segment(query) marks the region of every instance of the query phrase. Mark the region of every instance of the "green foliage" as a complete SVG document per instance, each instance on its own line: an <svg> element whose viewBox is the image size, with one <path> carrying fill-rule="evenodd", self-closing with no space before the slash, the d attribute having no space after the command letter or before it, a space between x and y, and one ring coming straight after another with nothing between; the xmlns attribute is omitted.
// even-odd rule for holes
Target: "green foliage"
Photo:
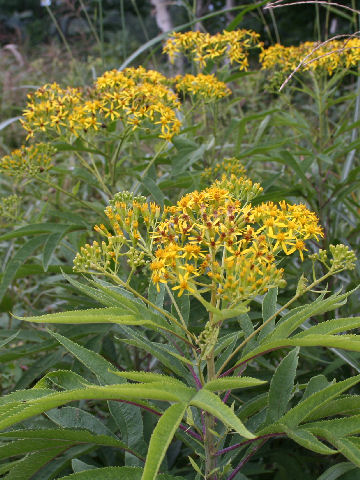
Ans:
<svg viewBox="0 0 360 480"><path fill-rule="evenodd" d="M360 86L355 69L338 69L331 77L324 71L298 71L279 94L271 90L276 81L285 81L285 73L258 70L255 50L249 54L250 71L237 71L231 61L218 64L215 55L203 65L194 62L191 73L215 74L233 93L218 100L177 91L175 103L163 101L176 92L174 76L189 67L180 61L171 67L155 51L168 34L155 35L155 25L144 2L122 2L121 28L113 15L119 3L101 1L81 6L76 14L57 6L44 10L67 49L66 76L60 60L58 71L42 71L44 64L26 65L27 80L17 72L19 84L33 84L29 105L50 89L49 104L31 120L31 105L21 118L30 124L28 143L44 142L57 149L49 163L26 176L7 177L8 159L0 181L0 246L3 256L0 278L0 359L2 364L0 408L0 475L7 479L132 480L194 480L271 479L347 480L360 473L360 351L356 251L359 242L360 168L357 159ZM194 12L194 1L170 6L178 33L200 22L211 31L217 21L228 21L227 32L235 32L252 18L263 18L262 3L245 3L230 11L219 1L212 12ZM3 109L8 118L0 123L1 148L8 155L24 136L18 121L25 99L19 94L20 107L11 106L11 88L1 90ZM97 59L84 64L71 60L73 41L83 34L95 41ZM284 212L289 205L305 203L307 211L302 223L303 237L296 237ZM250 272L265 264L262 282L273 264L282 278L260 291ZM256 227L255 215L263 212L265 202L281 202L272 227L271 219ZM252 250L257 247L251 262L222 276L232 258ZM227 192L225 208L214 192L213 211L206 211L210 185ZM330 14L338 15L352 27L354 20L348 12L328 7L324 29L328 31ZM238 301L239 279L247 276L252 292ZM160 265L166 238L177 253ZM120 71L106 73L92 87L90 78L122 63ZM305 231L305 226L317 227L317 219L310 221L310 211L314 211L325 231ZM175 249L202 228L189 244L200 251ZM148 69L126 69L134 60L148 62ZM8 59L0 59L4 71L19 72ZM38 91L34 84L50 83L61 80L61 87L50 86ZM131 32L133 23L142 20L142 36ZM76 252L84 260L75 272L72 267ZM244 167L263 188L246 178ZM38 119L52 111L44 126ZM275 23L265 31L275 34ZM179 198L190 206L179 208ZM202 273L193 277L191 267ZM286 230L285 239L277 234Z"/></svg>

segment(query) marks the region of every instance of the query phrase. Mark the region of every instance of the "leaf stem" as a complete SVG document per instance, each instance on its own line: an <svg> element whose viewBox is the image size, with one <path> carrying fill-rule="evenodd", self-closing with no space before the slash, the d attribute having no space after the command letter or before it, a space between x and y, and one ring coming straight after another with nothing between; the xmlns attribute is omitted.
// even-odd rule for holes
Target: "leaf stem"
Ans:
<svg viewBox="0 0 360 480"><path fill-rule="evenodd" d="M226 366L238 353L250 340L254 337L267 325L273 320L282 312L285 310L300 297L312 289L327 278L335 273L332 269L320 278L316 280L305 289L304 291L296 293L290 300L272 315L261 325L248 336L229 356L224 362L220 368L217 373L218 378Z"/></svg>

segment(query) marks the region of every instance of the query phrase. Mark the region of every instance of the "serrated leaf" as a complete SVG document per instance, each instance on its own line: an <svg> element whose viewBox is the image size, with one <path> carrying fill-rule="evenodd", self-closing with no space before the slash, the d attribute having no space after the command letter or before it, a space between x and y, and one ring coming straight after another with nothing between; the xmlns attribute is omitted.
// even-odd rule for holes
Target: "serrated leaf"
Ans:
<svg viewBox="0 0 360 480"><path fill-rule="evenodd" d="M68 476L59 478L59 480L140 480L143 472L143 468L133 467L106 467L102 468L98 468L69 475ZM156 477L156 480L184 480L183 477L173 476L166 474L161 474Z"/></svg>
<svg viewBox="0 0 360 480"><path fill-rule="evenodd" d="M113 371L116 375L126 379L143 383L150 383L157 382L155 383L161 382L165 384L177 386L177 385L187 387L184 383L177 379L166 375L149 372L126 371L124 372L117 371Z"/></svg>
<svg viewBox="0 0 360 480"><path fill-rule="evenodd" d="M78 443L85 443L118 448L131 452L140 458L142 457L131 449L127 445L112 434L110 436L103 434L93 433L88 430L83 430L79 428L74 429L64 428L45 429L33 430L35 429L19 430L15 430L8 432L0 433L0 439L6 440L13 439L29 439L29 441L34 442L41 440L45 442L49 442L48 445L53 441L67 442L71 445L74 445Z"/></svg>
<svg viewBox="0 0 360 480"><path fill-rule="evenodd" d="M312 433L306 430L302 429L291 429L284 425L284 430L288 437L300 445L312 451L325 455L332 455L338 453L337 451L332 449L328 447L323 443L318 440Z"/></svg>
<svg viewBox="0 0 360 480"><path fill-rule="evenodd" d="M55 332L50 332L57 340L62 345L76 358L96 376L101 384L117 384L125 382L122 378L117 376L113 371L114 369L111 363L107 362L103 357L96 353L83 347ZM117 402L109 402L109 410L122 432L122 439L131 446L136 445L138 441L142 438L143 428L141 413L138 407L132 405L124 404Z"/></svg>
<svg viewBox="0 0 360 480"><path fill-rule="evenodd" d="M308 335L317 334L331 334L340 333L360 327L360 317L352 317L348 318L339 318L322 322L303 331L293 337L300 338L304 337Z"/></svg>
<svg viewBox="0 0 360 480"><path fill-rule="evenodd" d="M354 464L358 467L360 467L360 445L357 438L335 438L331 436L327 438L339 451L344 456Z"/></svg>
<svg viewBox="0 0 360 480"><path fill-rule="evenodd" d="M87 380L74 372L67 370L55 370L57 371L47 373L41 380L35 384L34 389L42 389L51 388L55 385L57 387L64 389L69 389L84 388L85 386L90 384Z"/></svg>
<svg viewBox="0 0 360 480"><path fill-rule="evenodd" d="M302 400L304 400L311 395L325 388L330 384L324 375L318 375L316 376L311 378L307 386L303 395Z"/></svg>
<svg viewBox="0 0 360 480"><path fill-rule="evenodd" d="M0 429L4 429L22 421L55 408L74 401L83 400L129 400L144 399L168 401L169 402L189 402L195 393L195 389L180 387L175 388L164 386L160 384L153 383L145 386L140 384L107 385L105 386L86 386L86 388L66 391L51 394L31 401L31 403L18 402L17 404L9 404L7 411L4 411L0 419Z"/></svg>
<svg viewBox="0 0 360 480"><path fill-rule="evenodd" d="M11 469L6 477L5 476L6 480L29 480L33 479L35 475L37 476L42 468L48 464L48 463L70 447L68 444L60 446L53 448L49 448L45 451L41 451L33 453L23 458Z"/></svg>
<svg viewBox="0 0 360 480"><path fill-rule="evenodd" d="M316 301L301 307L294 309L294 313L289 312L286 316L286 318L279 322L274 331L269 336L266 340L271 341L278 339L286 338L299 327L305 321L312 316L322 314L338 308L346 303L348 297L353 291L342 294L338 292L325 299L317 299Z"/></svg>
<svg viewBox="0 0 360 480"><path fill-rule="evenodd" d="M117 323L129 325L146 325L149 321L136 318L135 315L128 314L128 311L118 307L110 307L106 308L101 308L82 310L76 310L65 312L60 312L31 317L17 317L21 320L36 323L49 323L72 324L103 323Z"/></svg>
<svg viewBox="0 0 360 480"><path fill-rule="evenodd" d="M183 364L176 357L172 355L165 349L165 345L152 342L150 343L146 337L139 332L135 330L125 326L118 326L117 328L127 337L131 339L138 347L143 349L152 355L160 361L164 365L168 368L174 373L182 377L186 376L186 371Z"/></svg>
<svg viewBox="0 0 360 480"><path fill-rule="evenodd" d="M261 346L251 350L239 360L238 365L239 365L254 357L276 349L294 346L316 347L317 346L338 348L346 350L360 352L360 336L340 335L309 335L301 338L296 336L286 339L277 340L261 344Z"/></svg>
<svg viewBox="0 0 360 480"><path fill-rule="evenodd" d="M291 428L295 427L302 422L313 412L348 389L360 382L360 375L359 375L337 383L336 383L325 388L318 392L314 393L287 412L280 420L281 423L285 424Z"/></svg>
<svg viewBox="0 0 360 480"><path fill-rule="evenodd" d="M143 473L141 480L153 480L156 476L159 470L161 463L165 456L166 452L183 417L189 403L179 403L171 406L165 411L159 420L151 436L146 460Z"/></svg>
<svg viewBox="0 0 360 480"><path fill-rule="evenodd" d="M78 428L87 430L96 435L105 435L110 438L112 437L117 440L116 435L98 418L90 413L79 408L66 406L59 409L50 410L46 415L50 420L60 427L65 428L71 428L75 425Z"/></svg>
<svg viewBox="0 0 360 480"><path fill-rule="evenodd" d="M265 381L250 377L243 377L233 377L227 378L227 377L215 379L210 381L205 384L203 388L213 392L217 391L230 390L240 388L245 388L257 386L268 383Z"/></svg>
<svg viewBox="0 0 360 480"><path fill-rule="evenodd" d="M218 396L207 390L201 388L191 400L191 405L195 406L212 414L220 420L226 425L233 429L242 436L249 439L256 438L243 424L230 407L223 403Z"/></svg>
<svg viewBox="0 0 360 480"><path fill-rule="evenodd" d="M267 423L272 423L277 421L285 412L292 395L298 361L299 348L297 348L288 353L288 354L281 362L277 368L271 380L268 399Z"/></svg>

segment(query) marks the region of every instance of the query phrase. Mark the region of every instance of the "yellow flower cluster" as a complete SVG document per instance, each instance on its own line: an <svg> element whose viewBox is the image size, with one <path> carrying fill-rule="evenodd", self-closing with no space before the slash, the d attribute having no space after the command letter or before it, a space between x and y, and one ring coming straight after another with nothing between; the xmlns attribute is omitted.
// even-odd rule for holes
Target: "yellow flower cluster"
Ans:
<svg viewBox="0 0 360 480"><path fill-rule="evenodd" d="M118 121L119 128L132 128L153 126L159 131L158 136L169 141L180 129L180 122L176 116L176 111L180 106L178 98L172 90L165 85L167 81L166 77L157 72L140 67L126 69L121 72L116 70L105 72L103 76L99 77L91 88L85 91L77 88L68 87L64 89L55 83L44 86L29 96L29 100L26 108L23 113L22 125L28 131L28 138L32 137L37 132L43 132L49 135L79 136L89 133L95 134L101 128L106 128L109 122Z"/></svg>
<svg viewBox="0 0 360 480"><path fill-rule="evenodd" d="M3 226L10 222L14 222L19 219L19 215L20 199L15 193L14 195L10 195L5 197L0 198L0 226Z"/></svg>
<svg viewBox="0 0 360 480"><path fill-rule="evenodd" d="M218 81L214 75L205 75L201 73L197 75L187 74L183 76L180 75L174 78L175 86L176 90L183 93L183 95L188 94L200 98L206 102L217 100L225 97L231 95L231 91L224 82Z"/></svg>
<svg viewBox="0 0 360 480"><path fill-rule="evenodd" d="M188 56L203 69L208 61L218 60L224 58L228 58L231 64L237 64L240 70L246 70L248 66L248 49L255 47L261 47L262 43L259 39L260 35L253 31L241 29L242 30L226 31L212 35L197 31L190 31L183 33L173 33L171 37L166 41L163 52L169 55L170 61L173 62L177 54L182 53Z"/></svg>
<svg viewBox="0 0 360 480"><path fill-rule="evenodd" d="M75 271L85 271L89 268L104 272L115 273L119 255L127 255L133 268L145 264L145 257L150 261L151 281L159 288L161 283L167 284L181 296L185 291L198 296L210 291L213 305L222 303L222 307L231 308L241 301L248 301L255 296L266 292L269 288L283 284L283 269L277 266L277 256L281 254L289 255L297 251L303 260L306 249L305 241L309 239L319 239L323 234L316 215L308 210L305 205L292 205L282 202L275 204L270 202L252 206L248 201L262 191L261 187L245 177L238 178L234 176L229 179L223 178L204 190L190 193L181 198L176 205L165 207L162 213L159 207L153 203L147 204L145 197L134 197L128 193L117 195L105 211L111 226L110 230L102 224L94 228L108 240L104 247L95 246L95 250L101 255L100 263L89 262L90 257L94 259L93 246L86 245L75 259ZM135 263L134 252L139 252Z"/></svg>
<svg viewBox="0 0 360 480"><path fill-rule="evenodd" d="M302 61L304 64L300 70L310 71L325 71L331 76L338 68L348 68L359 65L360 59L360 38L350 38L343 40L333 40L322 45L315 42L306 42L299 45L287 47L277 44L262 51L260 55L260 61L262 64L262 69L266 69L275 70L284 73L289 73L297 68Z"/></svg>
<svg viewBox="0 0 360 480"><path fill-rule="evenodd" d="M144 256L151 251L152 240L150 234L161 215L161 211L160 207L153 203L148 204L145 197L139 196L135 196L129 192L122 192L115 195L110 204L104 211L108 219L111 227L110 231L104 224L99 225L95 225L94 230L107 239L100 245L85 245L77 255L74 260L74 269L77 271L83 271L92 270L117 272L120 266L120 258L126 254L129 265L133 268L139 267L145 263Z"/></svg>
<svg viewBox="0 0 360 480"><path fill-rule="evenodd" d="M0 172L10 176L16 176L20 177L25 176L33 176L48 170L52 167L51 161L56 149L48 144L41 143L28 146L21 146L21 148L15 150L9 155L4 156L0 160Z"/></svg>
<svg viewBox="0 0 360 480"><path fill-rule="evenodd" d="M206 181L210 181L211 183L218 177L235 175L235 177L240 178L245 174L246 170L242 164L240 160L235 157L225 157L222 162L217 162L214 166L206 168L202 173L202 178Z"/></svg>

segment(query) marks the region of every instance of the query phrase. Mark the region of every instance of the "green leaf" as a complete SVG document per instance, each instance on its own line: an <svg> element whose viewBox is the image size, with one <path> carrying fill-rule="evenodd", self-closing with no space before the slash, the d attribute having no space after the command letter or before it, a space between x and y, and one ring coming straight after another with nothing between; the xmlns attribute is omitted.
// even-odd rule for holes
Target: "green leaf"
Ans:
<svg viewBox="0 0 360 480"><path fill-rule="evenodd" d="M68 476L59 478L59 480L141 480L143 469L136 467L105 467L103 468L98 468L69 475ZM166 474L161 474L156 477L156 480L183 480L183 477L176 477Z"/></svg>
<svg viewBox="0 0 360 480"><path fill-rule="evenodd" d="M306 419L311 413L315 411L325 404L353 386L360 382L360 375L359 375L331 385L311 395L287 412L281 419L281 423L284 423L291 428L295 427Z"/></svg>
<svg viewBox="0 0 360 480"><path fill-rule="evenodd" d="M316 480L336 480L344 475L344 474L357 468L357 467L347 462L343 462L335 465L327 469L323 474L319 476Z"/></svg>
<svg viewBox="0 0 360 480"><path fill-rule="evenodd" d="M50 420L60 427L65 428L72 428L75 424L77 428L85 429L96 435L105 435L111 438L117 439L116 435L105 425L103 421L90 413L75 407L63 407L60 409L51 410L45 414Z"/></svg>
<svg viewBox="0 0 360 480"><path fill-rule="evenodd" d="M257 386L267 383L268 382L250 377L243 377L233 377L227 378L227 377L215 379L210 381L205 384L203 388L213 392L218 391L231 390L239 388L245 388Z"/></svg>
<svg viewBox="0 0 360 480"><path fill-rule="evenodd" d="M300 429L291 429L284 425L284 430L288 437L300 445L312 451L325 455L330 455L338 453L337 451L332 449L328 447L323 443L318 440L312 433L306 430Z"/></svg>
<svg viewBox="0 0 360 480"><path fill-rule="evenodd" d="M65 231L69 231L84 230L84 225L75 225L73 224L69 225L54 223L44 223L28 225L17 229L7 233L0 236L0 241L8 240L14 238L47 233L57 233Z"/></svg>
<svg viewBox="0 0 360 480"><path fill-rule="evenodd" d="M33 479L35 475L39 478L41 478L41 474L38 472L51 461L63 452L69 448L69 444L67 444L53 448L50 448L45 451L36 452L25 457L20 461L11 469L6 477L7 480L29 480Z"/></svg>
<svg viewBox="0 0 360 480"><path fill-rule="evenodd" d="M165 198L163 193L156 183L149 177L147 175L142 181L143 184L146 189L151 195L156 203L162 207L163 207Z"/></svg>
<svg viewBox="0 0 360 480"><path fill-rule="evenodd" d="M308 335L317 334L331 334L343 332L354 329L360 327L360 317L351 317L349 318L341 318L330 320L323 322L311 327L306 330L295 335L296 338L300 338L304 337Z"/></svg>
<svg viewBox="0 0 360 480"><path fill-rule="evenodd" d="M159 321L160 325L148 319L142 319L139 315L129 314L129 309L122 307L109 307L105 308L101 308L81 310L76 310L65 312L60 312L38 316L30 317L16 317L20 320L36 323L46 323L73 324L112 323L124 325L141 326L146 326L156 330L161 329L166 330L172 333L171 329L167 327L168 324L159 316L154 318Z"/></svg>
<svg viewBox="0 0 360 480"><path fill-rule="evenodd" d="M126 372L114 371L116 375L130 380L139 382L144 383L163 382L164 384L173 385L175 389L177 385L187 387L184 383L177 379L166 375L149 372L125 371Z"/></svg>
<svg viewBox="0 0 360 480"><path fill-rule="evenodd" d="M53 336L76 358L97 377L99 381L102 385L107 384L118 384L126 381L115 374L113 365L105 360L103 357L96 353L83 347L55 332L49 332ZM124 403L114 402L109 402L109 410L115 421L121 430L122 434L122 439L131 446L136 445L142 439L143 431L143 425L141 413L138 407Z"/></svg>
<svg viewBox="0 0 360 480"><path fill-rule="evenodd" d="M321 374L311 378L309 382L303 395L302 400L304 400L314 393L315 393L322 389L328 387L329 383L325 376Z"/></svg>
<svg viewBox="0 0 360 480"><path fill-rule="evenodd" d="M44 246L43 257L42 261L44 270L46 273L50 262L51 258L51 257L59 243L66 233L67 233L68 229L67 227L62 232L54 233L48 236Z"/></svg>
<svg viewBox="0 0 360 480"><path fill-rule="evenodd" d="M223 403L218 396L207 390L201 388L191 400L191 405L195 406L210 413L223 422L224 424L233 429L242 436L248 439L256 438L243 424L230 407Z"/></svg>
<svg viewBox="0 0 360 480"><path fill-rule="evenodd" d="M350 291L343 294L338 292L325 299L319 298L313 302L302 307L294 309L294 312L290 311L277 325L274 330L269 336L267 340L274 340L287 337L299 327L305 321L312 316L319 315L336 309L345 304L347 300L347 297L354 291Z"/></svg>
<svg viewBox="0 0 360 480"><path fill-rule="evenodd" d="M8 263L3 274L0 285L0 301L1 301L7 289L14 278L18 269L27 259L31 255L32 255L39 246L42 245L47 237L47 235L40 235L40 236L33 238L26 243L18 250L14 256Z"/></svg>
<svg viewBox="0 0 360 480"><path fill-rule="evenodd" d="M176 390L172 387L168 387L160 384L153 383L145 386L141 384L128 384L99 386L91 385L81 389L69 390L55 393L27 402L22 402L12 403L4 406L1 412L0 425L0 429L4 429L22 421L52 409L74 401L83 400L131 400L143 399L158 400L172 402L189 402L194 395L196 389L181 387L177 387Z"/></svg>
<svg viewBox="0 0 360 480"><path fill-rule="evenodd" d="M344 395L324 405L307 417L307 421L311 421L336 415L356 415L360 414L360 396L356 395ZM324 388L325 386L321 387Z"/></svg>
<svg viewBox="0 0 360 480"><path fill-rule="evenodd" d="M159 470L162 461L180 423L188 406L188 403L179 403L171 406L165 411L159 420L151 436L149 447L143 473L141 480L153 480Z"/></svg>
<svg viewBox="0 0 360 480"><path fill-rule="evenodd" d="M123 325L117 327L126 337L130 338L133 345L135 345L149 353L160 361L164 365L168 368L174 373L182 377L186 376L186 371L183 364L174 354L174 352L170 353L168 349L162 344L154 342L149 342L148 338L141 333ZM184 362L186 359L184 356Z"/></svg>
<svg viewBox="0 0 360 480"><path fill-rule="evenodd" d="M16 332L8 338L1 341L0 342L0 349L4 347L6 345L14 340L18 335L20 331L20 330Z"/></svg>
<svg viewBox="0 0 360 480"><path fill-rule="evenodd" d="M67 442L71 445L88 443L103 446L118 448L128 451L130 451L141 458L141 456L129 448L127 445L112 434L111 436L104 434L93 433L88 430L84 430L80 428L72 429L62 427L64 428L45 429L33 430L35 429L20 430L16 430L4 433L0 433L0 439L6 440L13 439L29 439L28 442L35 442L39 440L46 442L49 446L54 441ZM33 447L28 451L34 451Z"/></svg>
<svg viewBox="0 0 360 480"><path fill-rule="evenodd" d="M270 385L268 400L267 423L272 423L277 421L286 411L293 392L295 378L298 361L299 348L297 348L288 353L288 354L281 362L277 368L272 378Z"/></svg>
<svg viewBox="0 0 360 480"><path fill-rule="evenodd" d="M87 380L74 372L66 370L57 370L52 372L47 373L42 379L35 384L34 389L43 389L56 387L56 389L68 389L84 388L85 386L90 384Z"/></svg>
<svg viewBox="0 0 360 480"><path fill-rule="evenodd" d="M359 433L360 431L360 415L354 415L354 416L342 418L337 418L329 420L325 420L314 422L304 425L306 429L317 435L321 435L325 432L332 434L335 438L343 437Z"/></svg>
<svg viewBox="0 0 360 480"><path fill-rule="evenodd" d="M354 464L358 467L360 467L360 444L358 438L339 438L341 439L331 437L327 438L339 451L344 456Z"/></svg>
<svg viewBox="0 0 360 480"><path fill-rule="evenodd" d="M268 343L264 343L260 346L250 351L240 359L237 365L239 365L252 358L273 350L286 347L297 346L313 347L318 346L340 348L346 350L360 352L360 336L340 335L309 335L304 337L299 338L296 336L286 339L272 341Z"/></svg>
<svg viewBox="0 0 360 480"><path fill-rule="evenodd" d="M277 304L278 288L276 287L270 289L265 296L262 305L262 311L263 323L265 323L268 319L274 315L277 309ZM275 316L273 320L266 325L259 334L259 341L267 337L269 333L273 331L275 327Z"/></svg>

